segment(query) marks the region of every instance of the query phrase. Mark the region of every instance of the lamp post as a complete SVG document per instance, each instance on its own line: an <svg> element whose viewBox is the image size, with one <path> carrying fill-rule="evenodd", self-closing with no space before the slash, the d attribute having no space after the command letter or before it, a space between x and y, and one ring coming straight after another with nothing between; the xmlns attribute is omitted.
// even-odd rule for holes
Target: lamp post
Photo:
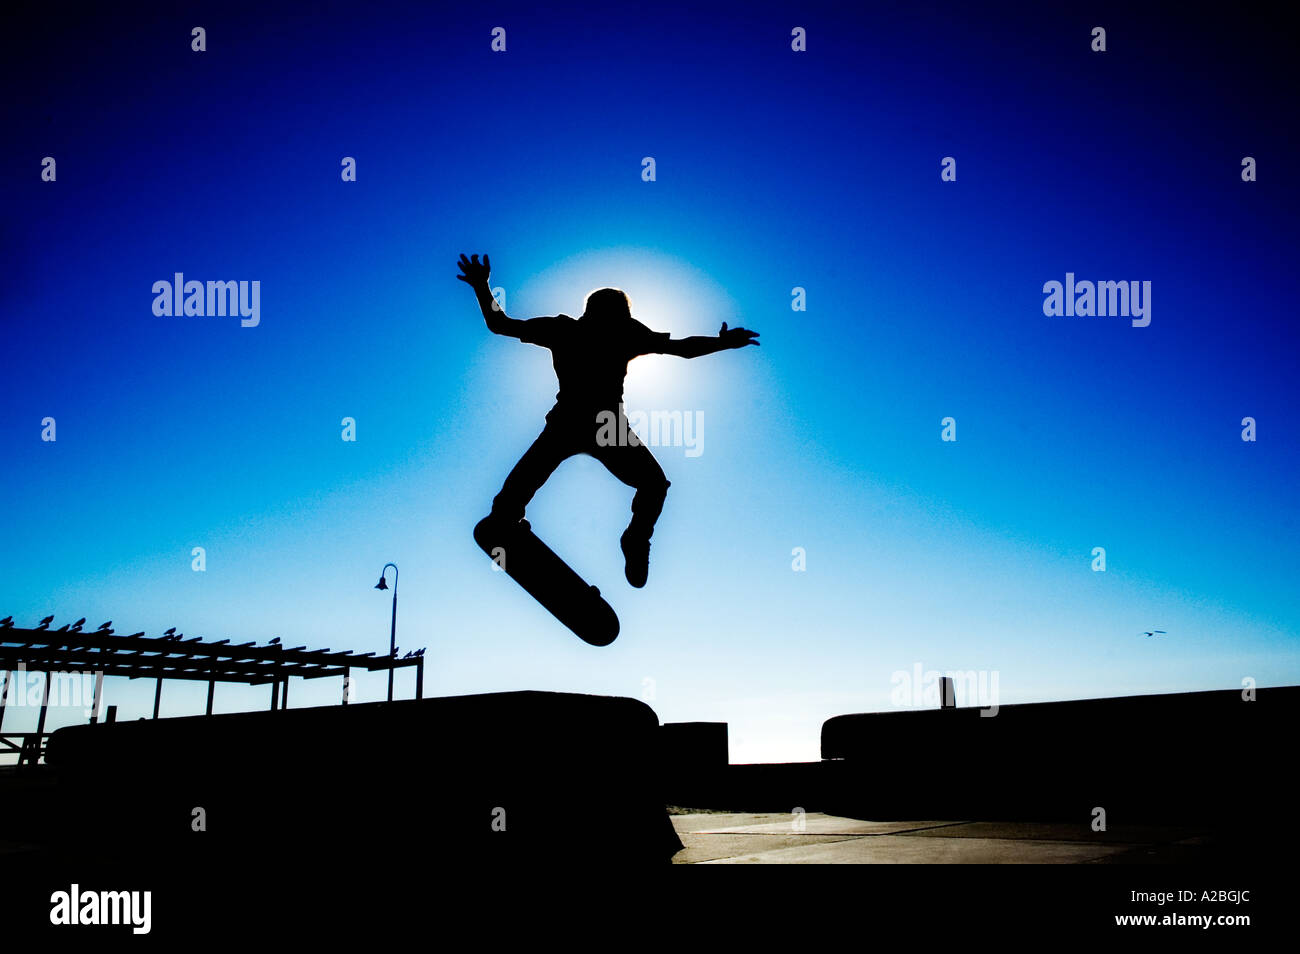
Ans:
<svg viewBox="0 0 1300 954"><path fill-rule="evenodd" d="M396 647L395 640L395 634L397 607L397 585L399 572L395 563L386 563L381 572L381 576L375 588L381 590L389 589L385 578L386 570L391 566L394 570L394 575L391 626L390 631L390 661L395 658ZM390 665L388 684L388 701L393 701L394 679L394 670Z"/></svg>

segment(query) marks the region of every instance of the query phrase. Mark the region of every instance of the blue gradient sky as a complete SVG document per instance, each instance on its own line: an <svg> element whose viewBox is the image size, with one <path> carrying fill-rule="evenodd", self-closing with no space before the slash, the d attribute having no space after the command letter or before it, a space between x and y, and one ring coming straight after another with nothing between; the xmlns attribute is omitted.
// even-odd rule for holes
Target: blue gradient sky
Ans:
<svg viewBox="0 0 1300 954"><path fill-rule="evenodd" d="M371 588L384 561L401 566L399 645L427 648L426 695L529 688L647 696L662 719L730 721L733 761L816 758L819 723L833 714L890 707L891 673L904 668L998 671L1001 703L1300 682L1296 540L1295 123L1281 37L1262 16L1132 15L1117 7L858 10L787 4L546 9L506 2L481 13L461 7L330 4L275 14L212 6L9 15L2 177L0 616L114 619L118 629L384 651L389 601ZM697 359L638 358L628 375L628 407L702 412L704 452L655 451L673 485L655 537L649 586L627 587L617 543L632 493L585 457L566 463L529 508L535 530L610 599L624 627L611 648L586 647L489 565L469 532L549 409L556 389L547 351L488 334L453 266L459 252L489 251L511 315L577 314L592 287L623 286L643 322L679 336L714 333L722 320L761 330L763 347ZM191 278L260 280L262 322L153 316L151 284L179 270ZM1065 276L1152 281L1152 322L1043 317L1041 285ZM125 719L149 711L152 686L118 683L108 690ZM205 686L168 688L165 712L201 712ZM266 705L269 691L218 687L220 709ZM294 705L337 700L333 681L292 686ZM794 25L809 29L808 53L789 51ZM1108 53L1088 50L1094 25L1108 28ZM507 28L508 53L489 51L491 27ZM940 182L941 157L957 157L958 182ZM1259 182L1239 180L1244 155L1258 158ZM358 182L340 182L341 157L357 158ZM208 29L208 52L190 52L193 25ZM958 442L940 442L942 417L957 418ZM45 155L58 159L57 183L39 181ZM658 181L640 181L642 156L657 158ZM40 441L42 417L57 418L58 442ZM207 572L191 572L191 547L207 548ZM1107 548L1108 572L1091 572L1092 547ZM1245 415L1258 419L1258 442L1239 439ZM790 310L794 285L807 288L808 311ZM340 440L342 417L357 419L358 441ZM791 571L791 548L806 548L807 571ZM358 691L378 699L385 683L377 676Z"/></svg>

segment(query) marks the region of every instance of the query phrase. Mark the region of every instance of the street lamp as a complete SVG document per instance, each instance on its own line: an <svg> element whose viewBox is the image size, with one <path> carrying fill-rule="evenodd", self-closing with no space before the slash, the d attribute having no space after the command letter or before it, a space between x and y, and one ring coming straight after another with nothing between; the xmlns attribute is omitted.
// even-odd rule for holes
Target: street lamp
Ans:
<svg viewBox="0 0 1300 954"><path fill-rule="evenodd" d="M398 571L396 564L390 562L386 564L381 571L381 576L375 588L381 590L389 589L385 579L386 570L391 566L394 570L392 613L390 635L390 661L395 658L396 649L395 634L397 607L397 593ZM393 701L394 681L394 671L390 664L388 684L388 701Z"/></svg>

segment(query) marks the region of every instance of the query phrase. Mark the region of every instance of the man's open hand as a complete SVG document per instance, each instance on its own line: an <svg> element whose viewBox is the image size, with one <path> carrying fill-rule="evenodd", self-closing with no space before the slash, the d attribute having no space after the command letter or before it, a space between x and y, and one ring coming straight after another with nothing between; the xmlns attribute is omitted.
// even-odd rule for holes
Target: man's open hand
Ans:
<svg viewBox="0 0 1300 954"><path fill-rule="evenodd" d="M455 277L475 287L488 285L490 270L490 258L485 252L481 265L477 253L468 259L462 252L459 259L459 267L462 273Z"/></svg>
<svg viewBox="0 0 1300 954"><path fill-rule="evenodd" d="M754 339L760 336L758 332L739 327L729 329L726 322L723 322L718 336L725 348L735 349L750 345L757 346L761 343Z"/></svg>

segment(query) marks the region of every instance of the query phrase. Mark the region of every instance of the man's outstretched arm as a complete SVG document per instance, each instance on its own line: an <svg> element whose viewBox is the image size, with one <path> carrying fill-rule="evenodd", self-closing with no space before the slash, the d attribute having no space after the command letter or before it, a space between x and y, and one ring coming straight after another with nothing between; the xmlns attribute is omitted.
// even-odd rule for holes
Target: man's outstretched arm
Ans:
<svg viewBox="0 0 1300 954"><path fill-rule="evenodd" d="M760 342L755 339L759 336L758 332L739 327L729 329L724 321L717 336L694 336L682 339L670 339L662 353L687 358L694 358L724 350L741 348L750 345L759 346Z"/></svg>
<svg viewBox="0 0 1300 954"><path fill-rule="evenodd" d="M458 263L462 274L455 276L460 280L469 284L474 291L486 324L489 330L495 333L515 337L520 336L524 322L516 319L511 319L499 307L492 295L489 284L490 266L489 256L485 253L481 265L477 253L468 259L462 252Z"/></svg>

